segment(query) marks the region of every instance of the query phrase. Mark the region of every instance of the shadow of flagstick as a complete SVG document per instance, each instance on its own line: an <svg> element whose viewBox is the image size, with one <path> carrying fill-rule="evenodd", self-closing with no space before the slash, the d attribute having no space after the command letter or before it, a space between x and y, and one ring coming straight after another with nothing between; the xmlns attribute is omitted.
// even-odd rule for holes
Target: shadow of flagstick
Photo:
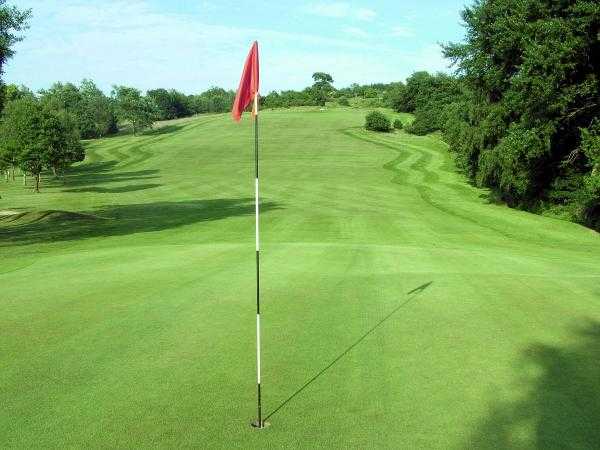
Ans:
<svg viewBox="0 0 600 450"><path fill-rule="evenodd" d="M285 400L276 408L265 417L265 420L269 419L309 386L312 383L316 380L332 367L378 328L393 316L398 311L412 301L433 283L433 280L412 290L407 293L410 297L399 305L359 338L325 367L311 378L305 383L289 397Z"/></svg>

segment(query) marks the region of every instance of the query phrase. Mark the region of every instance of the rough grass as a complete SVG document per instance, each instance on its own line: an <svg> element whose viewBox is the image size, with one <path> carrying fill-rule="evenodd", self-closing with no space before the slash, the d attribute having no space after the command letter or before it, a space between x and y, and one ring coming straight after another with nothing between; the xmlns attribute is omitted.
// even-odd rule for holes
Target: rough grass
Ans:
<svg viewBox="0 0 600 450"><path fill-rule="evenodd" d="M212 116L170 125L138 137L124 136L86 143L89 157L61 182L47 177L38 196L18 183L2 184L0 209L40 214L44 211L63 211L110 220L38 220L10 225L0 222L0 405L0 447L41 448L466 448L594 448L600 446L600 245L598 234L574 224L513 210L494 203L485 191L470 188L456 171L444 144L435 136L418 137L399 132L383 135L361 130L366 110L340 109L324 111L305 109L267 112L261 115L263 218L263 357L264 408L272 425L260 433L248 425L255 415L254 322L253 170L251 122L234 125L227 116Z"/></svg>

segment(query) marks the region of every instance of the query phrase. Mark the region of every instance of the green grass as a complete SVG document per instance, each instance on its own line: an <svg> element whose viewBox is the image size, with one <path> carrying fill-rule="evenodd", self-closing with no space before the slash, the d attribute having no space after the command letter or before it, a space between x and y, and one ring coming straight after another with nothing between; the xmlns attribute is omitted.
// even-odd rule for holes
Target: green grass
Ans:
<svg viewBox="0 0 600 450"><path fill-rule="evenodd" d="M261 117L263 215L262 219L263 365L264 408L272 425L261 432L248 426L255 416L253 187L252 126L249 120L234 125L227 116L213 116L175 123L140 137L123 136L87 143L88 157L62 183L45 176L39 196L18 181L1 185L0 210L26 211L15 223L0 217L0 447L41 448L441 448L599 448L600 444L600 236L575 224L512 210L489 201L487 192L470 187L456 171L445 146L438 138L362 132L365 111L341 108L325 111L307 109L265 112Z"/></svg>

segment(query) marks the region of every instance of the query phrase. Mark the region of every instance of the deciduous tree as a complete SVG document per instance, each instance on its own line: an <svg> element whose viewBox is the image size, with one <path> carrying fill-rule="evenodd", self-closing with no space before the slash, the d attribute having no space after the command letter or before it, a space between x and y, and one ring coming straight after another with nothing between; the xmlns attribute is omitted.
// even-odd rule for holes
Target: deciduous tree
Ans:
<svg viewBox="0 0 600 450"><path fill-rule="evenodd" d="M35 180L35 190L39 193L40 175L45 168L51 169L56 173L73 163L84 159L85 154L79 140L78 132L73 120L66 111L54 111L34 98L22 98L8 103L4 110L2 123L0 127L0 147L4 160L10 159L12 165L18 164L23 171L34 176Z"/></svg>
<svg viewBox="0 0 600 450"><path fill-rule="evenodd" d="M132 127L132 131L134 135L139 131L151 127L155 120L157 115L156 107L151 99L143 96L139 90L131 87L121 86L113 86L112 96L115 102L117 115L120 120L129 122Z"/></svg>
<svg viewBox="0 0 600 450"><path fill-rule="evenodd" d="M6 0L0 0L0 112L4 103L4 85L2 79L5 62L14 55L13 45L23 39L20 33L27 28L27 21L31 14L31 10L21 10L14 6L10 6L6 4Z"/></svg>

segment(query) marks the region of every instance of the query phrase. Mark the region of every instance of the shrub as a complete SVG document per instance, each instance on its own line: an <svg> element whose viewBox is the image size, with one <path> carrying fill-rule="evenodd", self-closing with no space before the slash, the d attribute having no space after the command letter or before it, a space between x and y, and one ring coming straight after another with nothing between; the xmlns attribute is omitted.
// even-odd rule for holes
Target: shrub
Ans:
<svg viewBox="0 0 600 450"><path fill-rule="evenodd" d="M412 124L408 127L406 131L411 134L418 135L425 135L439 129L438 120L440 115L435 107L423 107L425 108L420 108L415 111L415 119Z"/></svg>
<svg viewBox="0 0 600 450"><path fill-rule="evenodd" d="M389 119L382 113L378 111L374 111L367 114L365 126L367 130L375 131L386 132L390 131L391 124Z"/></svg>
<svg viewBox="0 0 600 450"><path fill-rule="evenodd" d="M395 119L393 123L393 127L398 130L404 129L403 128L403 124L401 120L399 119Z"/></svg>
<svg viewBox="0 0 600 450"><path fill-rule="evenodd" d="M341 106L349 106L349 101L347 97L340 97L338 101L338 104Z"/></svg>

